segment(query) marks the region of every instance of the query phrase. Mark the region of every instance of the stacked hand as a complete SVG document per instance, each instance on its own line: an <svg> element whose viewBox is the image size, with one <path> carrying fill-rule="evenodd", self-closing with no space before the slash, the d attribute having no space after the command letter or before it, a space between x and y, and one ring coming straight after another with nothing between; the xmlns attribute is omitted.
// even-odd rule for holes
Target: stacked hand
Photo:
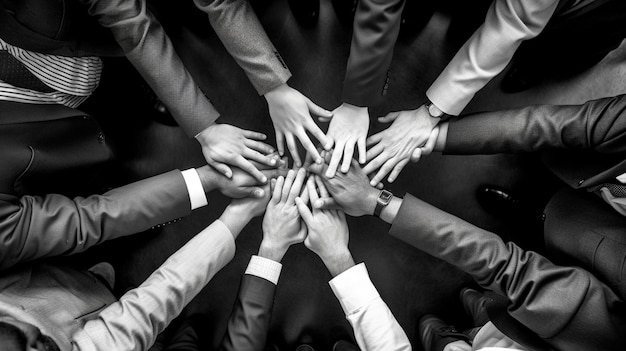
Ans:
<svg viewBox="0 0 626 351"><path fill-rule="evenodd" d="M328 129L327 135L334 144L334 148L328 169L326 173L327 177L333 177L341 161L341 172L345 173L348 172L354 153L355 145L358 147L359 161L362 165L366 160L366 140L369 127L369 116L367 107L359 107L344 103L333 111L333 116ZM324 121L330 120L327 118L319 118Z"/></svg>

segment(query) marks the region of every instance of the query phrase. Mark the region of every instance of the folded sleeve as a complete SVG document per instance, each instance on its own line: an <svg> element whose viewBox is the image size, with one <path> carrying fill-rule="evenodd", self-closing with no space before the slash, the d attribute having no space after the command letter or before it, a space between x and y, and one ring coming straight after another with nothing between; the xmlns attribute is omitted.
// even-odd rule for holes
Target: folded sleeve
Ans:
<svg viewBox="0 0 626 351"><path fill-rule="evenodd" d="M394 350L411 350L411 346L406 334L382 299L371 281L364 263L361 263L349 269L332 279L329 283L332 290L339 301L346 316L353 328L357 343L361 349L370 351L375 350L385 351Z"/></svg>
<svg viewBox="0 0 626 351"><path fill-rule="evenodd" d="M430 87L426 94L431 101L444 112L451 115L459 115L476 93L504 69L521 43L526 40L536 37L544 28L555 11L559 0L494 0L488 12L484 23L461 48L444 70Z"/></svg>
<svg viewBox="0 0 626 351"><path fill-rule="evenodd" d="M104 309L96 319L91 320L73 337L75 349L83 349L127 351L147 350L154 342L157 336L206 285L215 274L220 270L234 257L235 249L234 239L228 228L218 220L198 234L169 258L141 285L123 295L120 300Z"/></svg>

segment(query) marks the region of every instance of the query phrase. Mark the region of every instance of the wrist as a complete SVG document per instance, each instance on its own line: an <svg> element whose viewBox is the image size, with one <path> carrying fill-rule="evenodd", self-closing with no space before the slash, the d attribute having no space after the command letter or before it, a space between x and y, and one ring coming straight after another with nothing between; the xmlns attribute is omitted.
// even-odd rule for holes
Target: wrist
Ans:
<svg viewBox="0 0 626 351"><path fill-rule="evenodd" d="M277 86L266 93L264 95L265 99L268 100L272 99L278 95L280 95L284 92L290 88L287 83L283 83L283 84Z"/></svg>
<svg viewBox="0 0 626 351"><path fill-rule="evenodd" d="M286 252L288 248L288 245L287 247L273 243L263 240L259 248L258 256L272 260L280 263Z"/></svg>
<svg viewBox="0 0 626 351"><path fill-rule="evenodd" d="M204 192L208 193L218 187L218 179L217 175L210 166L206 165L195 169L200 179Z"/></svg>
<svg viewBox="0 0 626 351"><path fill-rule="evenodd" d="M240 232L247 224L252 218L251 211L246 211L243 207L238 205L233 205L232 203L227 206L222 214L219 219L222 221L231 232L236 239Z"/></svg>
<svg viewBox="0 0 626 351"><path fill-rule="evenodd" d="M355 265L354 261L347 247L325 256L321 257L324 264L327 268L332 276L335 277Z"/></svg>
<svg viewBox="0 0 626 351"><path fill-rule="evenodd" d="M374 214L377 203L380 190L374 187L369 187L364 199L363 198L362 204L364 205L363 210L363 215L372 215Z"/></svg>

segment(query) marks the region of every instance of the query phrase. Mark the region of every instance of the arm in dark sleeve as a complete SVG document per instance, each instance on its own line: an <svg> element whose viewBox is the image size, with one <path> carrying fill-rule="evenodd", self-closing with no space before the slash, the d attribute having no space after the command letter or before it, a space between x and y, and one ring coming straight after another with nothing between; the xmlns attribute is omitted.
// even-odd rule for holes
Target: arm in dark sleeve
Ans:
<svg viewBox="0 0 626 351"><path fill-rule="evenodd" d="M470 275L482 286L508 298L510 302L509 314L561 350L615 349L615 345L623 345L626 341L626 317L624 313L624 303L606 286L585 270L579 268L558 266L536 253L524 250L511 243L506 244L496 235L476 227L407 194L393 223L390 234L431 255L452 264Z"/></svg>
<svg viewBox="0 0 626 351"><path fill-rule="evenodd" d="M392 59L393 51L400 28L401 16L404 5L404 0L363 0L359 2L354 21L352 42L345 76L342 101L353 105L365 107L374 105L380 100L387 77L387 73Z"/></svg>
<svg viewBox="0 0 626 351"><path fill-rule="evenodd" d="M484 154L539 151L550 149L586 149L604 153L621 153L626 151L626 95L590 101L582 105L562 106L533 106L521 109L471 114L461 118L452 119L449 123L444 154Z"/></svg>
<svg viewBox="0 0 626 351"><path fill-rule="evenodd" d="M194 0L197 7L202 11L206 13L214 30L227 50L244 71L259 95L263 95L286 82L291 77L291 73L282 58L269 39L248 0Z"/></svg>
<svg viewBox="0 0 626 351"><path fill-rule="evenodd" d="M219 350L224 351L237 351L241 350L252 351L256 350L261 351L265 349L266 342L276 289L276 285L265 279L252 275L244 274L242 278L236 302L228 322L227 330L220 346Z"/></svg>
<svg viewBox="0 0 626 351"><path fill-rule="evenodd" d="M0 269L7 269L20 262L31 261L38 258L77 253L108 240L144 231L155 225L187 215L192 211L187 189L180 171L170 172L114 189L102 195L95 195L84 198L80 197L72 199L56 194L42 196L24 196L20 198L12 195L0 194Z"/></svg>
<svg viewBox="0 0 626 351"><path fill-rule="evenodd" d="M188 136L193 137L213 123L220 115L197 85L175 51L172 43L160 24L156 19L147 9L145 0L79 0L89 6L89 14L95 17L103 27L109 28L128 59L168 108L176 120L185 131Z"/></svg>

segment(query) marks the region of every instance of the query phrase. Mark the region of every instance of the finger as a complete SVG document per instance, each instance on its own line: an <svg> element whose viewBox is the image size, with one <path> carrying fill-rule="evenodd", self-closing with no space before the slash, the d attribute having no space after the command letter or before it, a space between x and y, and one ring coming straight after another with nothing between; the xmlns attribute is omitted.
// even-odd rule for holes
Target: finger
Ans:
<svg viewBox="0 0 626 351"><path fill-rule="evenodd" d="M267 182L267 177L260 171L251 163L242 156L238 155L233 161L233 165L239 168L253 176L256 179L263 184Z"/></svg>
<svg viewBox="0 0 626 351"><path fill-rule="evenodd" d="M326 123L330 121L331 121L332 117L331 118L323 117L318 117L318 121L323 122L321 123Z"/></svg>
<svg viewBox="0 0 626 351"><path fill-rule="evenodd" d="M276 184L277 180L278 179L271 179L270 182L270 191L272 194L272 196L270 200L270 203L276 203L279 201L275 199Z"/></svg>
<svg viewBox="0 0 626 351"><path fill-rule="evenodd" d="M399 116L399 112L391 112L386 115L378 118L378 121L382 123L388 123L393 121Z"/></svg>
<svg viewBox="0 0 626 351"><path fill-rule="evenodd" d="M242 155L245 158L249 160L257 162L263 165L270 166L274 166L276 165L276 161L273 157L262 154L260 152L247 148L243 150Z"/></svg>
<svg viewBox="0 0 626 351"><path fill-rule="evenodd" d="M262 198L265 194L265 193L264 189L257 187L241 187L243 188L239 188L244 192L247 193L249 197L258 198Z"/></svg>
<svg viewBox="0 0 626 351"><path fill-rule="evenodd" d="M382 190L384 188L384 184L381 182L377 184L376 187L377 189Z"/></svg>
<svg viewBox="0 0 626 351"><path fill-rule="evenodd" d="M373 135L367 138L366 142L367 146L370 146L379 143L383 138L383 132L379 132L379 133Z"/></svg>
<svg viewBox="0 0 626 351"><path fill-rule="evenodd" d="M306 125L306 129L317 139L325 150L330 150L330 147L331 149L333 143L332 139L327 136L319 127L319 126L311 121L311 122Z"/></svg>
<svg viewBox="0 0 626 351"><path fill-rule="evenodd" d="M282 189L281 197L280 201L284 203L285 202L286 202L289 196L289 193L293 183L295 176L296 172L293 170L289 170L284 182Z"/></svg>
<svg viewBox="0 0 626 351"><path fill-rule="evenodd" d="M332 112L325 109L312 102L311 100L307 98L306 101L307 105L309 109L309 112L315 115L320 117L329 118L333 116Z"/></svg>
<svg viewBox="0 0 626 351"><path fill-rule="evenodd" d="M388 178L388 182L392 183L393 182L395 181L400 173L409 161L409 159L403 159L394 167L389 177Z"/></svg>
<svg viewBox="0 0 626 351"><path fill-rule="evenodd" d="M276 131L276 140L278 152L280 156L284 156L284 135L282 132Z"/></svg>
<svg viewBox="0 0 626 351"><path fill-rule="evenodd" d="M305 156L305 160L302 167L304 168L308 168L312 163L313 165L313 156L309 153L307 152Z"/></svg>
<svg viewBox="0 0 626 351"><path fill-rule="evenodd" d="M372 180L370 181L370 185L374 186L383 180L386 175L393 169L398 162L395 158L391 158L384 163L379 170Z"/></svg>
<svg viewBox="0 0 626 351"><path fill-rule="evenodd" d="M275 151L273 147L270 145L265 143L250 139L246 139L244 142L244 145L253 150L257 151L266 155L271 154Z"/></svg>
<svg viewBox="0 0 626 351"><path fill-rule="evenodd" d="M243 135L247 138L259 140L264 140L268 137L265 134L258 132L247 130L243 130Z"/></svg>
<svg viewBox="0 0 626 351"><path fill-rule="evenodd" d="M304 185L301 193L299 197L302 199L305 204L308 204L309 200L309 197L308 188L305 186ZM294 200L295 202L295 199Z"/></svg>
<svg viewBox="0 0 626 351"><path fill-rule="evenodd" d="M319 175L325 174L328 168L328 165L325 163L321 164L314 164L310 165L307 169L309 169L307 170L314 174Z"/></svg>
<svg viewBox="0 0 626 351"><path fill-rule="evenodd" d="M431 133L426 143L423 147L422 154L427 155L431 153L434 149L439 133L439 126L436 126L431 132Z"/></svg>
<svg viewBox="0 0 626 351"><path fill-rule="evenodd" d="M296 198L295 201L298 211L301 217L304 221L307 226L313 226L313 216L311 212L307 206L303 201L301 198Z"/></svg>
<svg viewBox="0 0 626 351"><path fill-rule="evenodd" d="M410 158L411 162L415 162L414 163L418 162L421 158L422 152L421 148L416 148L412 153Z"/></svg>
<svg viewBox="0 0 626 351"><path fill-rule="evenodd" d="M286 176L288 172L288 169L284 168L277 168L275 169L265 170L261 170L261 174L262 172L267 178L268 179L274 179L280 176Z"/></svg>
<svg viewBox="0 0 626 351"><path fill-rule="evenodd" d="M294 165L297 167L301 167L302 164L301 161L296 144L294 140L294 138L292 134L286 134L286 139L288 148L294 160Z"/></svg>
<svg viewBox="0 0 626 351"><path fill-rule="evenodd" d="M315 205L319 199L319 196L316 189L313 177L309 177L307 181L307 187L311 204L313 205L313 210L315 213L316 209Z"/></svg>
<svg viewBox="0 0 626 351"><path fill-rule="evenodd" d="M381 142L368 149L366 155L366 160L371 160L379 155L384 151L384 147Z"/></svg>
<svg viewBox="0 0 626 351"><path fill-rule="evenodd" d="M321 157L313 143L312 143L304 130L301 130L298 134L298 138L308 154L312 155L313 158L316 163L321 163L322 161Z"/></svg>
<svg viewBox="0 0 626 351"><path fill-rule="evenodd" d="M287 199L287 204L289 205L293 205L296 197L300 194L302 187L303 184L306 177L306 171L304 168L300 168L297 172L296 176L291 187L288 198Z"/></svg>
<svg viewBox="0 0 626 351"><path fill-rule="evenodd" d="M339 141L335 146L332 155L328 168L326 171L326 177L330 178L334 177L335 174L339 164L340 163L342 154L344 149L344 145L342 141Z"/></svg>
<svg viewBox="0 0 626 351"><path fill-rule="evenodd" d="M331 196L326 198L320 198L317 202L317 206L314 206L320 210L340 210L342 209Z"/></svg>
<svg viewBox="0 0 626 351"><path fill-rule="evenodd" d="M228 178L232 178L232 171L230 167L223 163L214 161L212 162L208 162L210 166L212 166L214 169Z"/></svg>
<svg viewBox="0 0 626 351"><path fill-rule="evenodd" d="M348 173L350 166L352 158L353 160L354 147L354 143L350 141L345 145L342 163L341 167L341 171L344 173Z"/></svg>
<svg viewBox="0 0 626 351"><path fill-rule="evenodd" d="M359 162L360 164L364 164L367 160L366 155L367 155L366 150L366 146L365 137L358 138L357 145L359 156Z"/></svg>
<svg viewBox="0 0 626 351"><path fill-rule="evenodd" d="M384 152L383 152L363 167L363 171L365 174L369 174L379 169L390 157Z"/></svg>
<svg viewBox="0 0 626 351"><path fill-rule="evenodd" d="M324 183L323 182L322 178L318 176L314 176L315 182L317 185L320 195L322 198L326 197L330 197L330 195Z"/></svg>

